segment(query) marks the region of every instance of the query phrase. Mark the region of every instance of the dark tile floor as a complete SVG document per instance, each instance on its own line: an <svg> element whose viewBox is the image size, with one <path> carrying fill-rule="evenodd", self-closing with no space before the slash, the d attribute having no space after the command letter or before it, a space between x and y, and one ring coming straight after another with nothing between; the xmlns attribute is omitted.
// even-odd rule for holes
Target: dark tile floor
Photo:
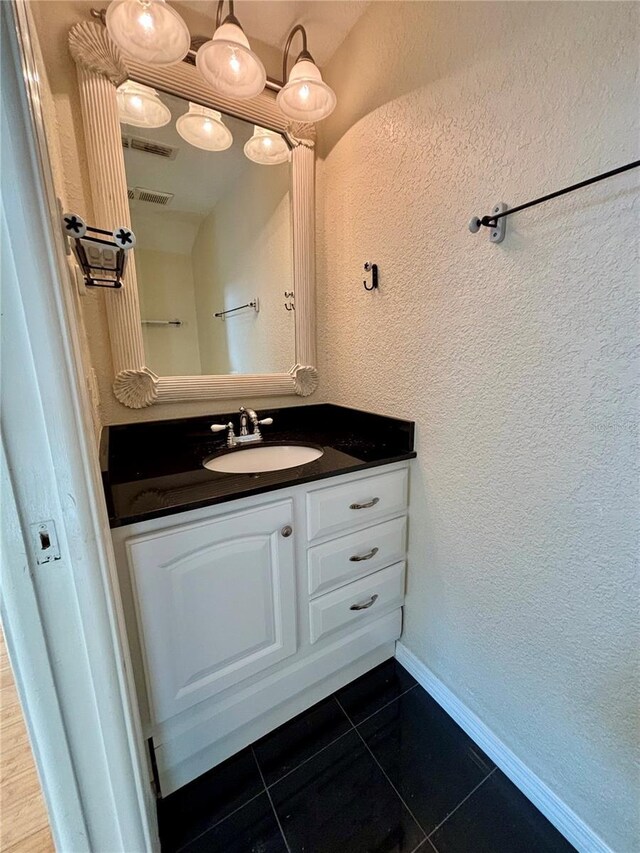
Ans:
<svg viewBox="0 0 640 853"><path fill-rule="evenodd" d="M389 660L159 803L159 816L163 853L422 853L571 853L572 847L395 660Z"/></svg>

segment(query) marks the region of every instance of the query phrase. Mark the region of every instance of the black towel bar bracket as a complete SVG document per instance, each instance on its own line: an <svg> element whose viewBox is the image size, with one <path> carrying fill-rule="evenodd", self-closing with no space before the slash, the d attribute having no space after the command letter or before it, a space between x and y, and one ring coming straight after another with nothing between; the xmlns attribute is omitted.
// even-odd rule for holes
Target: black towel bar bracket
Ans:
<svg viewBox="0 0 640 853"><path fill-rule="evenodd" d="M247 303L233 308L214 313L214 318L223 318L227 315L241 310L249 308L253 309L258 314L260 309L258 298L254 298L254 299Z"/></svg>
<svg viewBox="0 0 640 853"><path fill-rule="evenodd" d="M472 217L468 224L469 230L473 233L477 233L482 226L490 229L490 241L496 243L502 242L506 232L506 218L512 214L537 205L624 172L640 167L640 159L625 165L585 180L555 192L543 196L509 209L506 204L500 203L494 206L491 214L481 217L476 216Z"/></svg>

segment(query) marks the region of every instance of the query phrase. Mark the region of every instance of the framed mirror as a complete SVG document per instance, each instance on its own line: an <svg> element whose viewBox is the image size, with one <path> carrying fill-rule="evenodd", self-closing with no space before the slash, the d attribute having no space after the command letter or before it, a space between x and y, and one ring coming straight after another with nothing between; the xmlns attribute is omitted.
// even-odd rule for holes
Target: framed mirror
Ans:
<svg viewBox="0 0 640 853"><path fill-rule="evenodd" d="M101 24L85 22L73 26L68 40L77 68L96 225L109 229L122 225L133 228L137 242L128 262L121 290L110 290L105 295L115 376L112 390L119 402L136 409L155 403L212 398L293 394L307 396L316 389L314 273L314 126L290 124L276 105L275 92L267 88L258 98L242 101L215 95L187 60L171 67L154 67L124 59ZM152 87L163 125L145 128L122 115L122 85Z"/></svg>

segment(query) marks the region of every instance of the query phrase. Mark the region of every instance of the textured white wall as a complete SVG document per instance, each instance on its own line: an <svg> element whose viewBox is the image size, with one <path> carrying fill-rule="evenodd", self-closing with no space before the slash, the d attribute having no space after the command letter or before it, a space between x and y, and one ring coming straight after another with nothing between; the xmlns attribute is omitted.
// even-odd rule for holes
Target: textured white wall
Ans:
<svg viewBox="0 0 640 853"><path fill-rule="evenodd" d="M228 374L229 370L229 361L225 327L220 319L212 316L223 308L223 290L215 274L218 251L216 236L216 214L212 211L201 223L194 242L192 260L196 284L195 293L201 356L201 366L204 373ZM216 370L210 369L216 364Z"/></svg>
<svg viewBox="0 0 640 853"><path fill-rule="evenodd" d="M136 235L137 247L160 252L169 251L185 255L191 255L194 241L203 218L201 214L158 208L154 205L141 201L134 201L131 211L132 225Z"/></svg>
<svg viewBox="0 0 640 853"><path fill-rule="evenodd" d="M194 244L193 259L203 372L207 374L230 373L268 373L287 372L295 363L295 315L285 309L284 291L293 291L293 258L289 164L263 166L247 161L247 165L232 188L219 200L211 214L203 221ZM245 304L255 298L259 300L260 312L242 311L223 320L213 317L214 313Z"/></svg>
<svg viewBox="0 0 640 853"><path fill-rule="evenodd" d="M201 371L201 366L192 263L190 254L136 248L136 258L141 320L181 320L181 327L142 324L142 332L146 362L149 367L159 375L198 375Z"/></svg>
<svg viewBox="0 0 640 853"><path fill-rule="evenodd" d="M409 576L404 641L502 740L618 852L638 851L638 591L635 561L638 549L637 384L639 173L630 173L509 219L507 241L497 247L466 229L471 214L486 214L499 199L514 205L638 157L638 55L640 3L385 3L371 5L324 71L340 100L335 114L321 126L323 163L319 166L321 397L417 420L418 458L412 484ZM380 264L380 292L364 293L362 265L366 259Z"/></svg>

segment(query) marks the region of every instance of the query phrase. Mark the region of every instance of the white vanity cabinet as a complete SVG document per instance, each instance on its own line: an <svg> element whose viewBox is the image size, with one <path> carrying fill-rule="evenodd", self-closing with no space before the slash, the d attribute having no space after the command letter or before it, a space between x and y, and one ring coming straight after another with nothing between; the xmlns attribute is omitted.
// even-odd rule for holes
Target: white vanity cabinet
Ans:
<svg viewBox="0 0 640 853"><path fill-rule="evenodd" d="M140 632L147 691L152 719L159 723L288 657L296 651L296 607L294 551L292 537L292 499L233 512L214 518L175 526L128 539L126 545Z"/></svg>
<svg viewBox="0 0 640 853"><path fill-rule="evenodd" d="M404 597L409 463L400 462L113 529L126 623L145 737L150 739L162 793L170 793L392 655L401 630Z"/></svg>

